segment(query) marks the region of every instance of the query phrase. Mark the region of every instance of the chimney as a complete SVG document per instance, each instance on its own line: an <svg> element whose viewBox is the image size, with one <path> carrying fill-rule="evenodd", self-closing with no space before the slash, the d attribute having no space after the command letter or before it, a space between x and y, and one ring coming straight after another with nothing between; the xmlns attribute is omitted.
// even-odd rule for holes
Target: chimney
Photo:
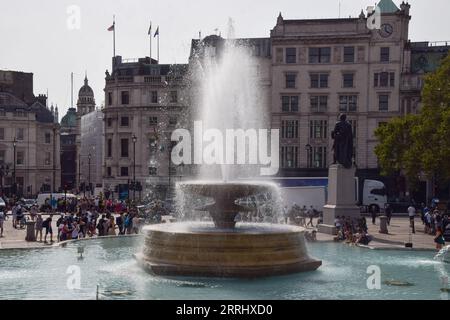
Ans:
<svg viewBox="0 0 450 320"><path fill-rule="evenodd" d="M43 94L39 94L37 98L37 101L44 106L48 105L47 104L47 96Z"/></svg>

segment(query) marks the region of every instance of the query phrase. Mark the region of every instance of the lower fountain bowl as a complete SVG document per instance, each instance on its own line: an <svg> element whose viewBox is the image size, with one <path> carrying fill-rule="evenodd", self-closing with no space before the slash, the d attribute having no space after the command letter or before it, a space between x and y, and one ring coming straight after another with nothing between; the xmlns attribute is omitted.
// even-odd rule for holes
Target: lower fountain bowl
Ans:
<svg viewBox="0 0 450 320"><path fill-rule="evenodd" d="M282 225L260 224L238 224L235 229L216 229L212 223L174 223L149 226L144 228L145 242L143 251L136 255L136 259L143 268L152 274L168 276L225 277L241 277L250 278L272 276L317 270L321 265L321 261L309 257L305 243L304 228Z"/></svg>

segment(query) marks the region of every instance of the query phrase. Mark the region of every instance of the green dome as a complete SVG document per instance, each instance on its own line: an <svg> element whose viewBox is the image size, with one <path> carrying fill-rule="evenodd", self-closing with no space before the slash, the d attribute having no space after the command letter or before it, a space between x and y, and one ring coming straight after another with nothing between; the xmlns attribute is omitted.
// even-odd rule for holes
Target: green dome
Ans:
<svg viewBox="0 0 450 320"><path fill-rule="evenodd" d="M398 11L399 9L392 0L382 0L378 3L377 7L379 7L382 14L383 13L394 13Z"/></svg>
<svg viewBox="0 0 450 320"><path fill-rule="evenodd" d="M61 126L64 127L76 127L77 116L75 108L69 108L68 112L66 114L62 119L61 122Z"/></svg>

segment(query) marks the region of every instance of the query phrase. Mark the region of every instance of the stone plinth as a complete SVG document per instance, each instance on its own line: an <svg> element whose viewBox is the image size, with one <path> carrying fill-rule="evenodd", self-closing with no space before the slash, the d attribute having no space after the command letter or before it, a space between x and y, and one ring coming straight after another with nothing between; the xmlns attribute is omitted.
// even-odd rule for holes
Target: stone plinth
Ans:
<svg viewBox="0 0 450 320"><path fill-rule="evenodd" d="M25 240L29 242L35 242L36 240L35 230L35 226L36 222L34 221L29 221L27 222L26 223L26 236Z"/></svg>
<svg viewBox="0 0 450 320"><path fill-rule="evenodd" d="M349 217L353 219L360 217L360 208L356 204L356 187L355 176L356 168L347 169L340 165L330 165L329 171L328 190L328 199L326 204L323 209L323 224L319 226L319 232L335 235L336 233L336 229L334 225L335 218L339 216Z"/></svg>
<svg viewBox="0 0 450 320"><path fill-rule="evenodd" d="M390 233L388 232L387 223L387 217L385 216L381 216L379 217L380 221L380 228L379 233L386 234Z"/></svg>

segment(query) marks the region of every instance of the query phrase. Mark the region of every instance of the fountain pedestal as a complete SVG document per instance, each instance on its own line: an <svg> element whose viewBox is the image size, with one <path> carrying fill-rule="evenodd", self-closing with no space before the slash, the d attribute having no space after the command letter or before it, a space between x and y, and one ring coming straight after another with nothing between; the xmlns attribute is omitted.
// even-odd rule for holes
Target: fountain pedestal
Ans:
<svg viewBox="0 0 450 320"><path fill-rule="evenodd" d="M356 192L355 179L356 168L347 169L338 164L332 164L329 169L328 192L328 200L323 209L323 223L318 228L319 232L327 234L336 235L337 231L335 225L335 221L336 217L348 217L351 219L360 218L360 208L356 204Z"/></svg>

